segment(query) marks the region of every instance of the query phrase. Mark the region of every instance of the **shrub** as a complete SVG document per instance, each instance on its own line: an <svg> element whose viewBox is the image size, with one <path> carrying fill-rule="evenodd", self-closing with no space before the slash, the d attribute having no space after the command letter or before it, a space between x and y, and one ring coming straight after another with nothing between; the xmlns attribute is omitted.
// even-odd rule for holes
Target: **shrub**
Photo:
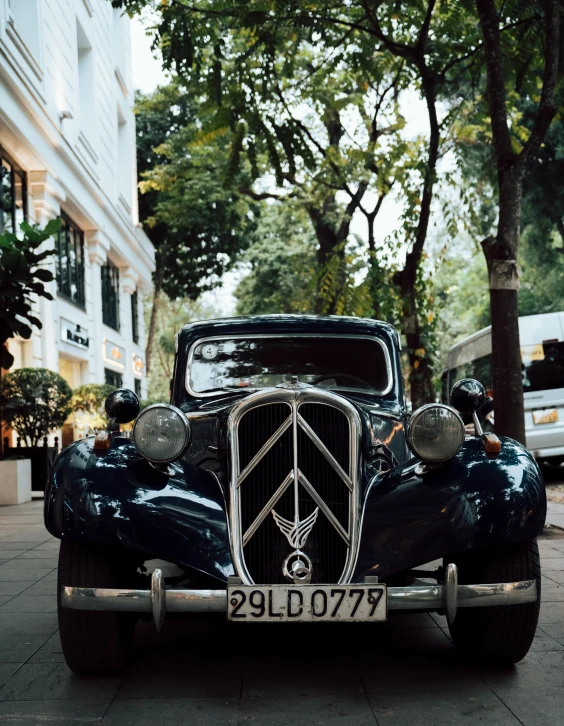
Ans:
<svg viewBox="0 0 564 726"><path fill-rule="evenodd" d="M64 378L57 373L43 368L20 368L4 377L0 390L0 417L3 423L14 429L28 446L37 446L42 437L62 426L71 411L72 390Z"/></svg>
<svg viewBox="0 0 564 726"><path fill-rule="evenodd" d="M71 402L72 410L76 413L75 424L86 435L98 433L98 431L107 427L107 416L104 409L104 405L106 398L114 389L111 385L105 384L86 384L74 389Z"/></svg>

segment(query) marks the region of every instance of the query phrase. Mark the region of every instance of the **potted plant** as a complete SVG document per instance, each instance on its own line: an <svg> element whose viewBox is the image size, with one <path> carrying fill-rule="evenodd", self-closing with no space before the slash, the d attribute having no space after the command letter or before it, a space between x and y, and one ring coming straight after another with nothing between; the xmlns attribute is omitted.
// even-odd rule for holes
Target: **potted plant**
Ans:
<svg viewBox="0 0 564 726"><path fill-rule="evenodd" d="M62 426L71 411L72 391L65 379L57 373L43 368L20 368L5 376L0 387L0 416L2 423L13 429L25 445L4 452L9 456L24 456L31 459L32 473L32 490L43 492L51 463L57 454L58 448L45 446L47 435ZM39 445L43 439L44 445Z"/></svg>

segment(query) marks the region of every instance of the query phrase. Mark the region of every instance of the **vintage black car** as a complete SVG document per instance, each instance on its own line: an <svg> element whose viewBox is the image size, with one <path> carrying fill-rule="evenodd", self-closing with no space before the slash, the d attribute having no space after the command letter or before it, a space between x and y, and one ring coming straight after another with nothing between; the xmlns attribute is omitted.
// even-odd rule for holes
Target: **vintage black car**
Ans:
<svg viewBox="0 0 564 726"><path fill-rule="evenodd" d="M536 629L540 596L540 566L536 538L545 523L546 501L542 477L532 456L517 442L482 432L478 413L486 394L478 382L464 379L454 386L450 406L430 403L407 416L398 335L390 325L372 320L342 317L258 316L200 322L185 326L179 333L170 401L141 410L134 394L122 388L108 397L109 431L71 444L57 459L46 491L45 520L49 532L61 539L58 598L61 642L68 665L79 674L121 669L131 650L136 619L152 617L159 630L167 613L223 613L233 624L324 622L377 623L400 611L445 612L454 644L473 662L508 665L525 657ZM135 420L131 437L119 433L119 425ZM441 558L443 565L433 570L413 569ZM465 435L465 423L474 422L473 435Z"/></svg>

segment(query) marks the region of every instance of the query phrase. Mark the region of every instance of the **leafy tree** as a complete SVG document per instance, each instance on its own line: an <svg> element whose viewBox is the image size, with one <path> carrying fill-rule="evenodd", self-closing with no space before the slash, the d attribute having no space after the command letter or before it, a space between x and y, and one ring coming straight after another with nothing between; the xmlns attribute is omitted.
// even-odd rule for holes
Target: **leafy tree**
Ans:
<svg viewBox="0 0 564 726"><path fill-rule="evenodd" d="M107 417L104 406L106 398L115 388L107 384L85 384L74 389L72 393L71 406L72 410L75 414L75 422L79 429L86 430L87 434L93 434L107 426Z"/></svg>
<svg viewBox="0 0 564 726"><path fill-rule="evenodd" d="M477 152L468 154L475 161L480 158L477 190L482 196L477 218L485 233L481 243L488 266L492 331L492 376L496 402L496 430L524 442L525 434L520 350L518 324L519 252L523 183L527 171L532 165L538 177L540 164L534 164L550 124L556 113L555 100L557 89L560 37L560 13L558 0L549 0L545 3L531 3L526 0L513 0L503 4L503 12L499 12L494 0L475 0L482 38L477 45L484 65L473 67L473 87L477 89L475 102L468 105L460 123L466 126L462 136L470 146L478 145ZM543 193L531 178L524 210L532 210ZM493 188L493 194L482 195L489 185Z"/></svg>
<svg viewBox="0 0 564 726"><path fill-rule="evenodd" d="M71 411L72 390L64 378L57 373L43 368L21 368L10 373L3 379L0 389L0 414L2 422L15 430L29 446L37 446L40 440L52 431L61 427Z"/></svg>
<svg viewBox="0 0 564 726"><path fill-rule="evenodd" d="M162 292L171 299L196 299L198 295L218 284L224 272L235 264L240 251L251 243L259 210L257 204L235 190L224 187L223 168L217 161L228 156L229 141L219 134L211 134L205 143L196 142L200 129L193 94L178 80L148 96L138 95L136 101L138 171L141 177L140 216L155 247L156 257L152 313L149 319L146 353L147 373L151 370L156 321ZM246 176L242 171L238 177L245 183Z"/></svg>
<svg viewBox="0 0 564 726"><path fill-rule="evenodd" d="M51 301L52 295L45 290L44 283L52 281L53 274L41 266L48 257L53 254L54 250L38 251L44 242L57 232L60 226L60 220L51 220L43 230L24 222L21 226L23 235L20 239L11 233L0 234L0 369L9 369L15 360L8 350L6 344L9 339L17 335L25 339L31 338L32 326L42 328L41 321L33 315L32 305L34 296L41 296Z"/></svg>
<svg viewBox="0 0 564 726"><path fill-rule="evenodd" d="M253 186L247 190L255 199L293 197L300 200L310 217L318 240L317 312L337 312L344 308L343 297L347 288L346 258L351 219L354 213L364 214L367 223L371 280L380 281L374 226L383 201L392 188L401 190L405 206L399 242L408 249L405 264L395 275L411 367L410 383L415 406L432 397L429 360L425 352L419 302L423 250L428 230L441 143L447 137L457 104L441 119L438 112L441 85L453 81L466 61L472 57L477 33L460 34L461 28L472 27L465 6L436 5L434 1L410 3L408 12L398 11L397 4L353 0L345 5L296 0L236 5L225 1L156 3L149 0L113 0L113 5L134 12L151 6L157 15L157 36L166 66L189 80L206 109L215 109L204 124L203 135L220 131L231 134L229 170L234 171L245 154L251 165ZM407 87L419 92L427 104L430 131L427 140L407 140L401 131L404 124L398 100ZM260 188L267 172L274 176L276 190Z"/></svg>
<svg viewBox="0 0 564 726"><path fill-rule="evenodd" d="M175 348L175 337L184 325L195 321L217 317L221 317L221 311L216 310L211 304L207 304L203 295L197 302L189 299L171 300L163 293L155 320L155 340L153 365L148 376L148 400L140 402L143 408L152 403L168 401L170 397L170 383L174 370ZM146 322L152 314L152 306L147 299L144 310Z"/></svg>

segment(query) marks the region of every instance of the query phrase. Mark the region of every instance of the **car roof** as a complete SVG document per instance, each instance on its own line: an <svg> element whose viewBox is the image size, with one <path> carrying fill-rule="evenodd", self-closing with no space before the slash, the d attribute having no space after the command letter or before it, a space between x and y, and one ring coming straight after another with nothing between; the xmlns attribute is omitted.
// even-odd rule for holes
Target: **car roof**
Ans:
<svg viewBox="0 0 564 726"><path fill-rule="evenodd" d="M349 316L331 316L276 314L230 317L199 321L185 325L180 332L183 342L192 341L203 336L222 335L249 334L306 333L350 335L365 335L385 338L399 346L399 337L394 327L385 322L372 319Z"/></svg>

